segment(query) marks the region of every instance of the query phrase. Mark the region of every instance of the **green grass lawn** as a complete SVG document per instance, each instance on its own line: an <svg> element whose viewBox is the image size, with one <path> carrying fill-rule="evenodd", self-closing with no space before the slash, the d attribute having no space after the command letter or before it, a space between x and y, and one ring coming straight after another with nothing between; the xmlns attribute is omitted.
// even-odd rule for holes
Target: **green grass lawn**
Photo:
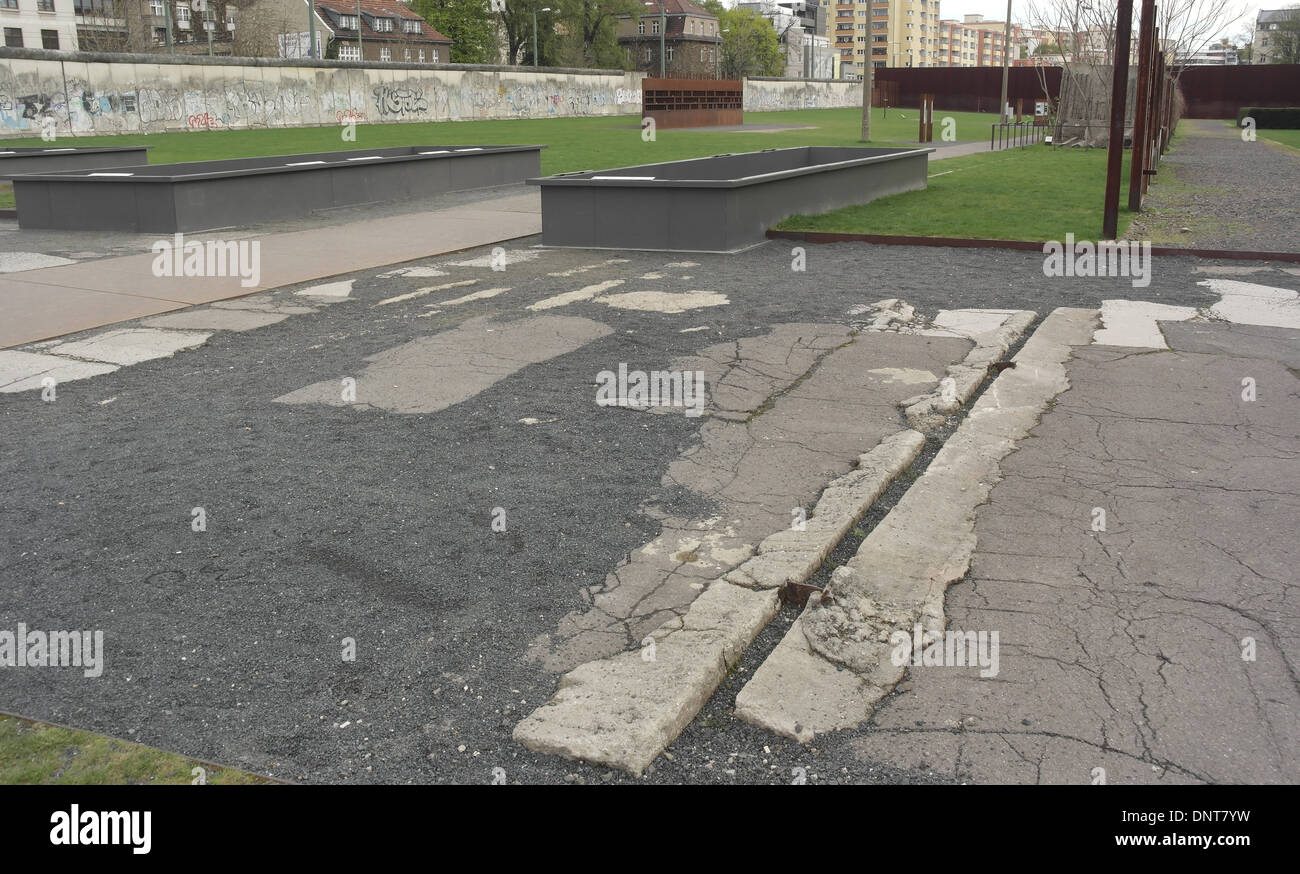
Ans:
<svg viewBox="0 0 1300 874"><path fill-rule="evenodd" d="M777 225L778 229L827 232L1029 240L1034 241L1063 240L1066 233L1073 233L1078 240L1097 240L1101 234L1107 151L1103 149L1057 149L1040 145L932 162L927 188L815 216L794 216ZM1125 155L1118 233L1122 236L1133 216L1124 206L1127 199L1128 159Z"/></svg>
<svg viewBox="0 0 1300 874"><path fill-rule="evenodd" d="M132 785L192 784L198 777L192 769L202 766L207 784L268 784L274 781L230 768L220 769L174 754L92 733L63 728L29 720L0 716L0 784Z"/></svg>
<svg viewBox="0 0 1300 874"><path fill-rule="evenodd" d="M151 144L150 164L410 145L483 144L544 144L549 147L541 154L544 174L616 167L778 147L801 146L857 146L862 112L853 108L744 114L748 124L816 125L814 130L745 133L674 130L658 130L655 142L642 142L638 116L357 125L355 143L341 140L341 127L208 131L93 137L59 137L59 146ZM915 141L917 134L916 109L873 110L873 144ZM943 116L953 116L958 140L986 141L993 114L936 112L935 129L939 133ZM44 145L37 139L5 141L13 145Z"/></svg>
<svg viewBox="0 0 1300 874"><path fill-rule="evenodd" d="M1257 135L1258 139L1269 140L1284 145L1292 149L1300 150L1300 130L1258 130Z"/></svg>

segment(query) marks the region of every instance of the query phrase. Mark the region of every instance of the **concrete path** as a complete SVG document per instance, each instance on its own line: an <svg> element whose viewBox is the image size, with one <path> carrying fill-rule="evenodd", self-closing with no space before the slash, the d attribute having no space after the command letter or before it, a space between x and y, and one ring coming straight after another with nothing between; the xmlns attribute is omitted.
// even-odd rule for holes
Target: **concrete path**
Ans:
<svg viewBox="0 0 1300 874"><path fill-rule="evenodd" d="M1297 221L1297 205L1300 201L1300 151L1267 141L1268 131L1256 131L1256 140L1243 139L1243 131L1221 120L1182 119L1172 149L1165 154L1144 201L1144 211L1132 223L1124 236L1130 240L1148 240L1158 245L1265 252L1300 253L1300 225Z"/></svg>
<svg viewBox="0 0 1300 874"><path fill-rule="evenodd" d="M179 277L154 275L155 254L140 254L28 269L0 275L0 348L15 346L114 323L352 272L529 236L540 232L540 196L533 192L447 208L281 233L214 232L186 235L186 240L259 242L261 259L255 282L240 276ZM0 242L12 252L25 245L22 231L0 237Z"/></svg>

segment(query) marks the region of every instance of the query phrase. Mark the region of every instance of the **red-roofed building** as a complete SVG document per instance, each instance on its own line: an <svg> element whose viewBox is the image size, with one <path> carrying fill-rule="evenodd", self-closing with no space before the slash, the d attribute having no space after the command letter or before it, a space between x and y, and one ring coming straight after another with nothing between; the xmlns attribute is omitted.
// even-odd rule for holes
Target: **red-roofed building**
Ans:
<svg viewBox="0 0 1300 874"><path fill-rule="evenodd" d="M340 60L445 64L450 61L451 40L436 31L419 15L398 0L329 0L315 3L318 15L328 31L326 55Z"/></svg>
<svg viewBox="0 0 1300 874"><path fill-rule="evenodd" d="M617 38L630 64L636 69L659 77L661 38L664 52L663 66L667 78L714 78L721 44L718 17L688 0L657 0L644 6L644 12L640 17L620 15L617 27Z"/></svg>

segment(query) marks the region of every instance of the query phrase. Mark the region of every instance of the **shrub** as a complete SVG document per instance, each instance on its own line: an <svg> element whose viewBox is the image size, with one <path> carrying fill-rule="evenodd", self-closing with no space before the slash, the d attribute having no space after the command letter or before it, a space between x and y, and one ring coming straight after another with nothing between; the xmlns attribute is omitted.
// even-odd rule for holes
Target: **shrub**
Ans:
<svg viewBox="0 0 1300 874"><path fill-rule="evenodd" d="M1240 128L1243 119L1247 117L1253 117L1256 129L1300 129L1300 107L1243 107L1238 110L1237 117L1237 124Z"/></svg>

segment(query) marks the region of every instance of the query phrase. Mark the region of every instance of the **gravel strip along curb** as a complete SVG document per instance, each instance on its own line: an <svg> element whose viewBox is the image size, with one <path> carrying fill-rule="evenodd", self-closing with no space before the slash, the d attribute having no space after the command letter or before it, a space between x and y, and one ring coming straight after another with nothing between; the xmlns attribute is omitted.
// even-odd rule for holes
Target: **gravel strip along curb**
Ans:
<svg viewBox="0 0 1300 874"><path fill-rule="evenodd" d="M748 722L805 743L820 733L855 726L870 717L876 704L902 677L903 667L892 664L890 634L900 630L910 634L918 621L926 631L944 631L943 597L947 586L965 576L975 545L975 512L1000 476L999 464L1034 427L1050 402L1069 386L1065 366L1073 346L1088 345L1097 326L1099 311L1058 307L1015 355L1016 368L1004 370L982 395L915 484L866 539L850 563L832 574L829 603L814 593L807 608L737 696L736 715Z"/></svg>
<svg viewBox="0 0 1300 874"><path fill-rule="evenodd" d="M777 588L788 581L803 583L899 473L907 469L923 447L924 435L907 429L885 439L859 458L859 468L832 481L823 492L803 531L782 531L763 540L755 557L708 586L683 617L667 622L643 642L642 649L583 664L560 679L553 699L520 722L514 729L513 739L534 751L608 765L639 775L692 720L748 646L779 610Z"/></svg>

